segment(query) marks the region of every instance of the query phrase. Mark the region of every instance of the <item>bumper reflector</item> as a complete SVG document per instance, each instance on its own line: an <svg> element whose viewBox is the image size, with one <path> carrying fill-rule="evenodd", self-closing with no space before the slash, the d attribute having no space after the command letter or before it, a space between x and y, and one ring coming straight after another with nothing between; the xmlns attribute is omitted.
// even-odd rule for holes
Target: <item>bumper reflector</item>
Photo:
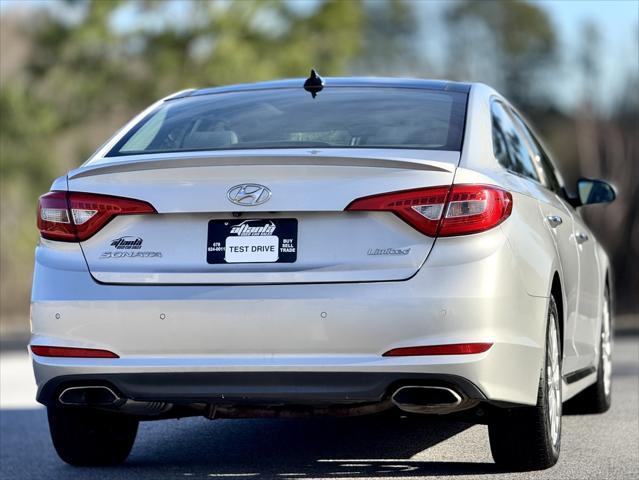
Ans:
<svg viewBox="0 0 639 480"><path fill-rule="evenodd" d="M393 349L383 354L384 357L393 356L416 356L439 355L461 355L482 353L490 349L493 344L491 343L467 343L463 344L452 344L444 345L424 346L406 347Z"/></svg>
<svg viewBox="0 0 639 480"><path fill-rule="evenodd" d="M117 354L106 350L82 348L45 346L36 346L32 345L30 347L33 354L46 357L64 357L87 358L120 358Z"/></svg>

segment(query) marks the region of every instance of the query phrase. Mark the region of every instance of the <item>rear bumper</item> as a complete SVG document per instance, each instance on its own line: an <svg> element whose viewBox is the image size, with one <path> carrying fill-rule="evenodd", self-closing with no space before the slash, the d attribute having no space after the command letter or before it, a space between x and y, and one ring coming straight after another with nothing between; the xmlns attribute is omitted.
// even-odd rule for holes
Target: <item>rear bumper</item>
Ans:
<svg viewBox="0 0 639 480"><path fill-rule="evenodd" d="M93 359L33 357L39 399L45 401L51 386L70 376L114 382L116 388L131 389L131 395L145 394L134 385L151 385L158 395L181 391L173 388L198 377L205 388L192 387L194 397L233 393L250 397L252 384L216 384L220 374L260 374L270 389L282 384L279 400L295 397L295 389L288 391L280 376L299 375L299 386L311 381L308 401L325 402L324 394L342 402L369 397L357 392L375 392L375 399L390 383L408 376L461 378L475 386L482 396L491 401L535 405L545 337L547 298L527 294L506 240L499 228L474 237L468 249L469 238L439 239L426 263L413 278L402 282L232 286L135 286L98 284L90 277L80 253L69 246L68 255L79 255L77 269L48 255L37 255L32 300L32 344L106 349L120 355L116 359ZM493 343L492 349L479 354L402 357L383 357L384 353L394 348L474 342ZM351 385L323 390L313 389L313 380L325 375L350 379ZM357 382L359 375L386 379L374 388Z"/></svg>
<svg viewBox="0 0 639 480"><path fill-rule="evenodd" d="M45 405L55 403L63 390L68 387L86 385L98 385L110 387L119 397L139 401L162 402L187 405L197 403L224 405L310 405L315 406L348 404L378 403L388 399L400 386L413 385L445 386L454 390L464 399L485 400L485 396L473 383L462 377L451 375L378 372L187 372L178 374L172 373L117 373L66 375L54 377L39 390L37 400Z"/></svg>
<svg viewBox="0 0 639 480"><path fill-rule="evenodd" d="M169 358L143 356L114 359L88 359L33 357L34 368L38 385L38 401L47 403L61 386L86 385L112 385L127 399L188 403L192 401L215 403L221 399L251 402L258 399L284 403L300 402L312 404L372 402L380 401L392 386L429 384L433 380L440 380L456 386L465 397L517 404L535 404L539 374L538 361L540 348L511 344L498 343L485 353L466 355L401 357L359 356L254 357L238 356L231 358L225 356L197 358L173 356Z"/></svg>

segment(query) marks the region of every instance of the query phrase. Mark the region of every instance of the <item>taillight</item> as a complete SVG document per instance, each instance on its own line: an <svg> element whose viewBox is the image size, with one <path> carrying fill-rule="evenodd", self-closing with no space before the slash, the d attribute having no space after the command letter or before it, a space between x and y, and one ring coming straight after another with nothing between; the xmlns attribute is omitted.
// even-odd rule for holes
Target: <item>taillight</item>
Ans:
<svg viewBox="0 0 639 480"><path fill-rule="evenodd" d="M386 211L393 212L420 232L428 236L454 236L481 232L492 228L503 222L512 213L512 197L510 193L497 187L482 185L454 185L451 187L443 186L387 193L357 199L347 206L347 211Z"/></svg>
<svg viewBox="0 0 639 480"><path fill-rule="evenodd" d="M512 211L512 195L508 192L496 187L477 185L455 185L452 189L447 204L445 216L442 220L439 232L439 236L454 236L481 232L497 226L509 217Z"/></svg>
<svg viewBox="0 0 639 480"><path fill-rule="evenodd" d="M38 228L42 237L51 240L74 242L88 239L103 227L114 217L120 215L157 213L153 206L145 202L137 200L104 195L78 192L72 192L52 191L40 197L38 211Z"/></svg>

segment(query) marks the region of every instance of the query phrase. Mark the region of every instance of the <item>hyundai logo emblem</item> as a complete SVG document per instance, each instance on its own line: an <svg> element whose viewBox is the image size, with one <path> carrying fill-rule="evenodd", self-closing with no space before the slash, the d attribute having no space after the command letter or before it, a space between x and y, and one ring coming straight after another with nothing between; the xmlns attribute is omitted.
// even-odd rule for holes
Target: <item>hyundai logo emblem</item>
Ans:
<svg viewBox="0 0 639 480"><path fill-rule="evenodd" d="M270 189L262 185L249 183L247 184L242 184L231 187L227 193L228 200L235 204L242 206L256 206L264 203L270 199L271 195Z"/></svg>

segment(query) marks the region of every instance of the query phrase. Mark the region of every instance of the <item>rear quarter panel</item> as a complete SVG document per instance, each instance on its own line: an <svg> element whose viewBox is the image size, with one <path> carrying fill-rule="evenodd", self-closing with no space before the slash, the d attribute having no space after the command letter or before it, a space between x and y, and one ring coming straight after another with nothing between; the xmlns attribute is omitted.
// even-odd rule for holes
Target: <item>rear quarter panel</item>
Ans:
<svg viewBox="0 0 639 480"><path fill-rule="evenodd" d="M557 260L557 255L553 240L545 225L536 199L529 190L524 179L504 171L486 169L482 171L459 167L455 176L454 184L475 183L496 185L510 192L513 197L513 209L509 218L500 225L507 239L518 266L518 273L529 295L545 297L549 296L553 275L555 271L561 272Z"/></svg>

